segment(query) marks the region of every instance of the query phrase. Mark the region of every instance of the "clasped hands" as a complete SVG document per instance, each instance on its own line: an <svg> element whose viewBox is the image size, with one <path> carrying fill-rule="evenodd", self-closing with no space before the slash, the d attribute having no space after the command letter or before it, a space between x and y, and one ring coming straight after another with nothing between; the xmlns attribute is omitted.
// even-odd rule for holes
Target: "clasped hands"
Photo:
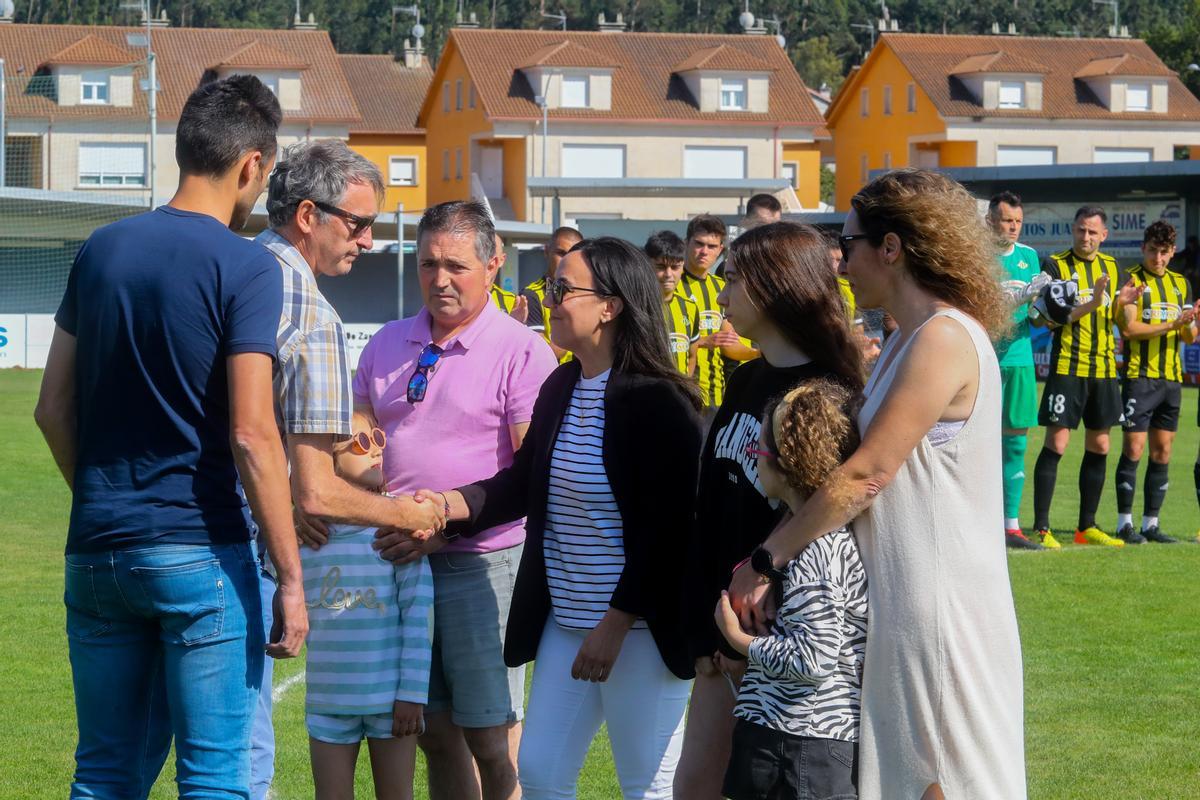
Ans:
<svg viewBox="0 0 1200 800"><path fill-rule="evenodd" d="M410 495L402 495L391 498L396 507L395 518L399 524L378 526L374 546L385 559L402 563L408 563L438 549L445 544L445 539L437 535L444 530L447 522L445 496L441 493L426 489ZM300 543L315 550L328 543L328 528L325 520L305 515L297 508L294 513L295 527Z"/></svg>
<svg viewBox="0 0 1200 800"><path fill-rule="evenodd" d="M421 523L421 527L402 528L396 527L380 527L376 533L376 538L372 546L384 559L400 564L410 563L441 549L447 542L446 537L438 535L445 529L447 521L447 501L445 493L427 489L419 489L409 498L403 498L418 505L423 511L432 508L435 516L431 522Z"/></svg>

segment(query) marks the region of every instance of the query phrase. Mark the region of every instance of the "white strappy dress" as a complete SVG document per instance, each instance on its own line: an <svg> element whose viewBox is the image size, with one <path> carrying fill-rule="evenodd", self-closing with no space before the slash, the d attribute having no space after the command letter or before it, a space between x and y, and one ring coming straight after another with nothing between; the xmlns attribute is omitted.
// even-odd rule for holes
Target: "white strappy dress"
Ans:
<svg viewBox="0 0 1200 800"><path fill-rule="evenodd" d="M962 312L950 309L934 315L953 318L970 333L979 362L979 390L970 418L937 447L925 437L867 511L853 523L868 577L869 625L864 668L859 780L860 796L866 800L917 800L931 783L939 783L948 800L1020 800L1026 797L1023 738L1023 685L1021 652L1002 527L1001 394L999 370L993 348L980 324ZM884 369L871 377L858 423L865 434L886 395L913 336L894 355L896 336L879 358Z"/></svg>

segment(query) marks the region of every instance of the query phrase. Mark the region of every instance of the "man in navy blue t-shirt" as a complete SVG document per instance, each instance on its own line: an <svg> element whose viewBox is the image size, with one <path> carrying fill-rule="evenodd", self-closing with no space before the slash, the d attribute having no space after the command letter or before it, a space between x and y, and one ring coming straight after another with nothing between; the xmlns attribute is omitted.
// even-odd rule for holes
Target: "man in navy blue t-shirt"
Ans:
<svg viewBox="0 0 1200 800"><path fill-rule="evenodd" d="M249 737L265 652L276 657L296 656L308 628L283 450L273 415L272 370L282 299L280 271L269 251L236 235L262 191L274 160L281 110L273 94L255 77L237 76L201 86L187 100L176 131L179 189L168 205L97 230L79 250L63 297L35 417L74 496L66 548L65 603L79 733L72 797L146 797L175 738L180 797L244 797L249 783ZM256 555L251 546L251 509L279 577L271 644L263 631Z"/></svg>

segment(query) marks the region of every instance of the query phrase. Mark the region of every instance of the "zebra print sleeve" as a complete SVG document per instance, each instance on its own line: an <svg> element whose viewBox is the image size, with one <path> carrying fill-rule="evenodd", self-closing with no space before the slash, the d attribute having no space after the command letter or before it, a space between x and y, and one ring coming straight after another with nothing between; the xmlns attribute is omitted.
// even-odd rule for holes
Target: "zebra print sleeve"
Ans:
<svg viewBox="0 0 1200 800"><path fill-rule="evenodd" d="M749 663L738 694L734 715L742 719L793 735L856 741L858 736L862 664L866 641L867 611L866 577L852 533L842 528L813 542L787 567L783 601L770 635L754 639L749 649Z"/></svg>
<svg viewBox="0 0 1200 800"><path fill-rule="evenodd" d="M783 600L772 635L754 638L747 653L751 664L759 665L766 676L795 683L818 685L831 675L837 666L844 639L844 624L845 606L841 587L827 576L806 575L805 565L798 558L791 566Z"/></svg>

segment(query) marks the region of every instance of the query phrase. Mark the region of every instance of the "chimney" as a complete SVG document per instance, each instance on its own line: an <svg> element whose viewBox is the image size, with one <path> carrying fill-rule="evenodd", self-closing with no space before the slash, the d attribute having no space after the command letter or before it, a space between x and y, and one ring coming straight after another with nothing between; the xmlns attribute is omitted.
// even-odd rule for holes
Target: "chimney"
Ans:
<svg viewBox="0 0 1200 800"><path fill-rule="evenodd" d="M994 35L1000 35L1000 26L998 22L993 22L991 28L991 33Z"/></svg>
<svg viewBox="0 0 1200 800"><path fill-rule="evenodd" d="M627 25L624 20L621 12L617 13L615 21L611 22L607 20L604 12L600 12L598 19L598 28L600 32L609 33L618 33L626 31Z"/></svg>
<svg viewBox="0 0 1200 800"><path fill-rule="evenodd" d="M306 21L302 21L299 14L295 15L292 26L294 30L309 31L316 30L318 26L317 25L314 14L310 12Z"/></svg>
<svg viewBox="0 0 1200 800"><path fill-rule="evenodd" d="M1007 28L1007 35L1014 36L1018 35L1015 23L1009 21Z"/></svg>
<svg viewBox="0 0 1200 800"><path fill-rule="evenodd" d="M170 26L170 21L167 14L167 12L164 8L158 18L151 18L150 23L150 27L155 28L165 28Z"/></svg>
<svg viewBox="0 0 1200 800"><path fill-rule="evenodd" d="M461 11L456 12L455 28L472 29L476 29L480 27L476 12L470 12L468 17L464 20L463 16Z"/></svg>
<svg viewBox="0 0 1200 800"><path fill-rule="evenodd" d="M13 22L14 6L13 0L0 0L0 24L10 24Z"/></svg>
<svg viewBox="0 0 1200 800"><path fill-rule="evenodd" d="M424 62L423 47L421 41L418 39L414 47L410 40L406 38L403 44L403 59L405 67L411 69L418 69L422 67Z"/></svg>

